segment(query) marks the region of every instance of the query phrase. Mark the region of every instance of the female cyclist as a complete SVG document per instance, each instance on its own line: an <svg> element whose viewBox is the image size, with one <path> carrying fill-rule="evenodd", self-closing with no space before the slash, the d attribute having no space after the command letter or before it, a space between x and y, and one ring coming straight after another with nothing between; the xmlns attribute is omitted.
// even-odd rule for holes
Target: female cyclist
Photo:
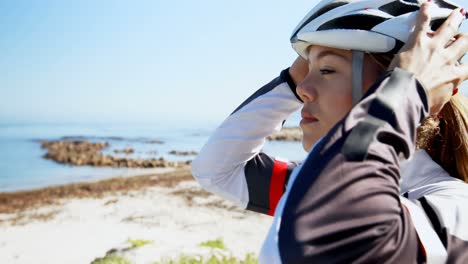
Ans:
<svg viewBox="0 0 468 264"><path fill-rule="evenodd" d="M291 40L295 49L308 63L308 72L302 79L304 61L299 59L278 78L255 93L225 120L202 150L192 167L194 176L206 188L238 203L245 208L275 215L274 222L263 247L260 260L265 263L340 263L361 262L412 263L417 262L440 263L463 263L468 261L468 213L463 204L468 202L468 186L464 182L468 176L467 115L462 96L456 94L456 87L468 77L468 68L455 62L467 51L467 35L455 34L466 13L447 1L421 5L415 1L327 1L319 3L298 26ZM306 160L290 174L296 164L276 160L259 152L266 136L279 128L283 120L303 105L301 126L304 132L303 145L310 152ZM399 197L400 192L407 198Z"/></svg>

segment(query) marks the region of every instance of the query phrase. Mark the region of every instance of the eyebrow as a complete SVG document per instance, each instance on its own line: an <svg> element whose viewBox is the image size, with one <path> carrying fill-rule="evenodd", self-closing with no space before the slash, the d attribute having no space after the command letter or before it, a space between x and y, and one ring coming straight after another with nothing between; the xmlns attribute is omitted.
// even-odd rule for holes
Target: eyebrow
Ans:
<svg viewBox="0 0 468 264"><path fill-rule="evenodd" d="M327 56L336 56L341 58L342 59L346 60L347 62L351 62L351 60L347 57L341 54L334 51L328 50L326 50L321 52L316 56L316 60L319 60Z"/></svg>

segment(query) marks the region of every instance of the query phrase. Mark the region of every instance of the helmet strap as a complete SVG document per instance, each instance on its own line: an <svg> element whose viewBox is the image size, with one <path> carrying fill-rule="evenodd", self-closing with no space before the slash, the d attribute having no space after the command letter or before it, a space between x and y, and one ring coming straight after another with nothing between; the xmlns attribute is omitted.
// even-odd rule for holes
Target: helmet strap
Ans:
<svg viewBox="0 0 468 264"><path fill-rule="evenodd" d="M364 52L360 51L353 51L352 54L352 100L353 106L357 104L361 99L363 95L362 92L362 87L363 81L362 81L364 58Z"/></svg>

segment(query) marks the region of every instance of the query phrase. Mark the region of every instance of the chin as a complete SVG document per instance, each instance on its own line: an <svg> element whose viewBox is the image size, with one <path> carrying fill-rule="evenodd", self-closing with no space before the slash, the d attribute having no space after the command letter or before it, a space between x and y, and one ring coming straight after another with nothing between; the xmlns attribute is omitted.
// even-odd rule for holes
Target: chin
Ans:
<svg viewBox="0 0 468 264"><path fill-rule="evenodd" d="M321 137L317 135L318 136L312 135L314 136L306 136L305 133L302 139L302 144L303 148L306 152L310 152L312 148L318 141Z"/></svg>
<svg viewBox="0 0 468 264"><path fill-rule="evenodd" d="M302 145L304 150L308 153L309 153L311 149L314 144L315 143L312 143L309 141L303 138Z"/></svg>

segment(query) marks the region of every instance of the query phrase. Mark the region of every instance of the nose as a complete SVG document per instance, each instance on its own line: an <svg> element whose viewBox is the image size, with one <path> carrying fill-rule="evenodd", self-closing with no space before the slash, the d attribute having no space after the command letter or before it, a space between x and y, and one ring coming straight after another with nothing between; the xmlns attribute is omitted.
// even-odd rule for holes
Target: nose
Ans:
<svg viewBox="0 0 468 264"><path fill-rule="evenodd" d="M311 73L308 73L301 83L297 84L296 91L301 100L305 102L311 102L315 100L317 96L317 95L316 91L314 87L315 81L314 83L313 77Z"/></svg>

